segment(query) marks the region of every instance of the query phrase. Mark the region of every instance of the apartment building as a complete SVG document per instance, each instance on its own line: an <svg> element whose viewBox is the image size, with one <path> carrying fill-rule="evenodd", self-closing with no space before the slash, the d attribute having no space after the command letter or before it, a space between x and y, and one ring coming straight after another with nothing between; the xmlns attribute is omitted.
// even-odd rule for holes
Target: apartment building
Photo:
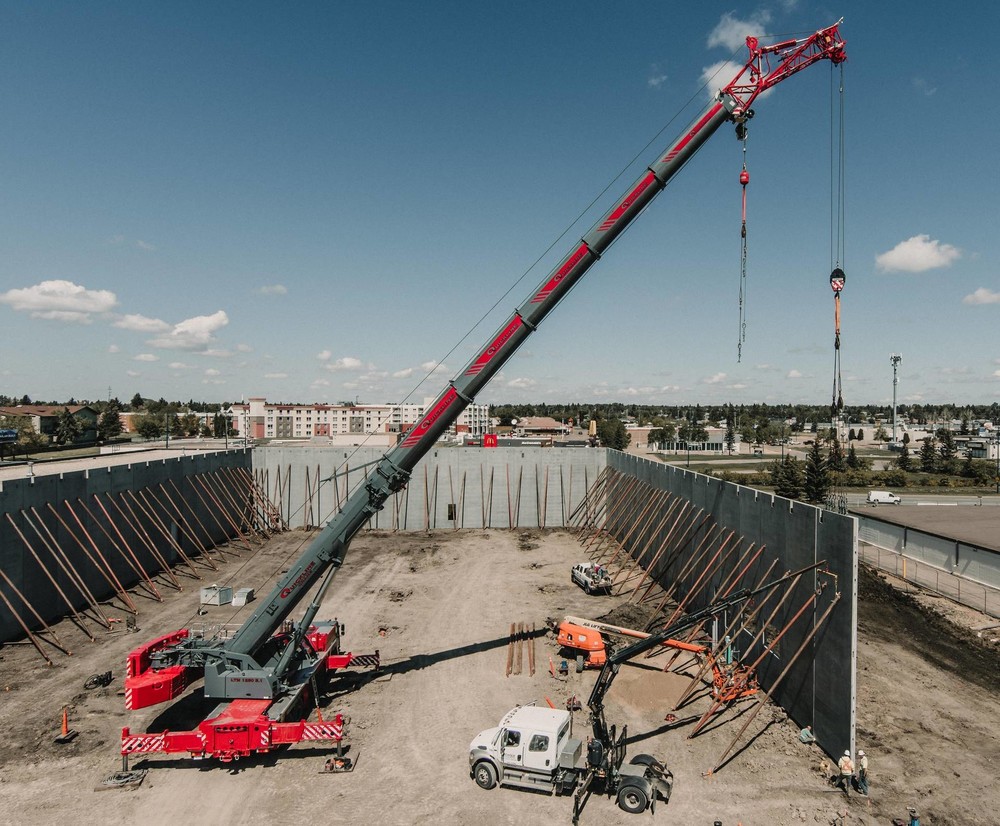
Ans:
<svg viewBox="0 0 1000 826"><path fill-rule="evenodd" d="M427 397L422 404L338 404L320 403L304 404L277 402L269 402L263 397L250 397L247 401L233 404L227 413L238 436L254 439L305 439L326 438L339 443L351 443L352 439L381 434L401 434L412 428L435 399ZM456 439L465 435L482 436L489 428L489 406L472 404L467 407L447 434Z"/></svg>

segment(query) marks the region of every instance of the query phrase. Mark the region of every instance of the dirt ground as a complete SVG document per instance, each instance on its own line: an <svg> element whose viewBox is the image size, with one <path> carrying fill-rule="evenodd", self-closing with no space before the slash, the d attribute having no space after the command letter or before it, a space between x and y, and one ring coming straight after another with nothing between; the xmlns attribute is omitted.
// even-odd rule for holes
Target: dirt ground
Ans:
<svg viewBox="0 0 1000 826"><path fill-rule="evenodd" d="M571 533L482 531L424 534L365 534L356 540L320 614L345 622L347 647L362 654L379 648L384 668L376 677L361 671L333 686L324 699L324 719L338 709L348 715L353 773L320 774L328 748L306 745L226 766L161 755L133 761L132 767L149 769L141 787L96 791L99 781L122 767L118 750L121 729L191 728L205 712L195 697L172 708L125 712L121 692L125 653L144 640L198 622L241 622L253 608L212 607L198 617L198 587L214 583L267 590L267 580L299 554L308 536L294 530L229 563L221 575L207 570L203 581L186 578L183 593L162 587L165 603L142 600L138 634L99 632L96 644L66 620L56 630L74 656L50 652L57 665L48 669L31 645L7 645L0 650L0 823L141 823L151 826L199 823L549 824L571 822L572 799L510 789L480 790L469 777L468 748L472 738L515 704L588 696L594 672L553 678L548 663L562 659L550 635L536 638L536 672L528 675L527 643L522 650L521 674L504 675L511 622L542 630L548 617L624 615L621 596L588 596L569 581L570 565L585 558ZM872 797L846 799L824 781L830 765L818 749L797 742L798 726L773 707L762 710L725 766L706 778L749 715L753 700L727 712L708 731L689 741L686 734L707 705L705 694L679 712L675 724L663 719L689 678L661 671L656 659L623 668L606 701L608 721L629 726L630 753L650 752L664 759L676 776L673 798L651 817L661 824L752 826L807 823L888 824L911 804L920 810L922 824L1000 824L1000 737L1000 694L997 644L964 630L990 621L960 610L948 618L934 600L903 595L877 576L862 577L859 638L858 745L870 754ZM627 815L605 797L593 796L581 823L636 824L651 815ZM68 745L54 745L64 704L78 737ZM108 688L84 690L86 677L111 668L116 679ZM587 734L585 713L576 717L577 734Z"/></svg>

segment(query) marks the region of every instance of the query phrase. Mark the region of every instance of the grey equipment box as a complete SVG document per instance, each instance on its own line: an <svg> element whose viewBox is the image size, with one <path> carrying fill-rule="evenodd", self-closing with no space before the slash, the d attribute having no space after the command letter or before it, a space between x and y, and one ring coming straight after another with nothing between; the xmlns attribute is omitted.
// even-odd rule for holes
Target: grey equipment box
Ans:
<svg viewBox="0 0 1000 826"><path fill-rule="evenodd" d="M232 599L232 603L234 606L241 607L254 599L254 588L240 588L235 591Z"/></svg>
<svg viewBox="0 0 1000 826"><path fill-rule="evenodd" d="M214 586L200 588L200 601L202 605L225 605L230 604L233 600L233 589L228 586Z"/></svg>

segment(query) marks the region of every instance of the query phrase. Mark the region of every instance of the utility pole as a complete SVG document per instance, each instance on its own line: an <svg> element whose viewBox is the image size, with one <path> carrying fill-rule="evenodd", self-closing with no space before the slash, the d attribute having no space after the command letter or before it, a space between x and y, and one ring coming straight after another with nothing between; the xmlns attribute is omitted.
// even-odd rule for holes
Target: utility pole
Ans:
<svg viewBox="0 0 1000 826"><path fill-rule="evenodd" d="M896 437L896 418L897 396L897 390L898 380L897 369L901 359L901 354L891 353L890 358L893 370L893 397L892 420L892 442L894 446L897 442Z"/></svg>

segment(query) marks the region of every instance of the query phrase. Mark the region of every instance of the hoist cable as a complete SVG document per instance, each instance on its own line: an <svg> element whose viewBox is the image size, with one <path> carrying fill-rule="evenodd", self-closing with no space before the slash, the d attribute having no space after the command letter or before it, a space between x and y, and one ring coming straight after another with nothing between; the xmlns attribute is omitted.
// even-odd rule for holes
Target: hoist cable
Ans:
<svg viewBox="0 0 1000 826"><path fill-rule="evenodd" d="M743 163L740 178L742 190L741 217L741 266L738 303L739 303L739 322L737 351L738 356L736 361L741 362L742 346L746 338L747 273L747 239L746 216L746 188L749 181L749 175L746 162L747 154L747 131L744 127L742 131L742 143Z"/></svg>

